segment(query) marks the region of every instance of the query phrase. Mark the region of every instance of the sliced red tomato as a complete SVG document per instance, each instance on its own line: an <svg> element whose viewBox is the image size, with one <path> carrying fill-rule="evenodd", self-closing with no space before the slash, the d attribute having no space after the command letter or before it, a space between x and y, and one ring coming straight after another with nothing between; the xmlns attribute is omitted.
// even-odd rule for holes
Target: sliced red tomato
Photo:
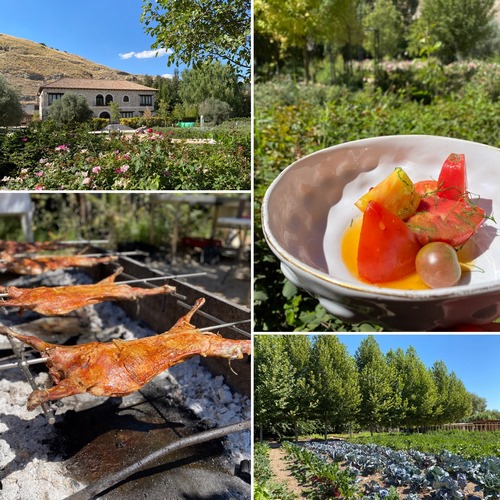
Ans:
<svg viewBox="0 0 500 500"><path fill-rule="evenodd" d="M417 212L407 221L407 225L417 237L421 245L436 241L445 242L457 248L464 244L478 229L485 219L485 211L468 200L461 198L454 200L431 195L422 198Z"/></svg>
<svg viewBox="0 0 500 500"><path fill-rule="evenodd" d="M438 182L434 180L425 180L414 183L414 187L415 191L421 198L436 194L438 190ZM417 206L417 210L419 209Z"/></svg>
<svg viewBox="0 0 500 500"><path fill-rule="evenodd" d="M415 258L421 247L416 237L403 221L376 201L370 201L366 207L363 218L359 242L357 262L359 276L366 281L373 283L381 283L398 279L412 273L415 269Z"/></svg>
<svg viewBox="0 0 500 500"><path fill-rule="evenodd" d="M439 196L448 199L455 200L467 197L467 180L465 158L464 154L451 153L444 162L438 178Z"/></svg>

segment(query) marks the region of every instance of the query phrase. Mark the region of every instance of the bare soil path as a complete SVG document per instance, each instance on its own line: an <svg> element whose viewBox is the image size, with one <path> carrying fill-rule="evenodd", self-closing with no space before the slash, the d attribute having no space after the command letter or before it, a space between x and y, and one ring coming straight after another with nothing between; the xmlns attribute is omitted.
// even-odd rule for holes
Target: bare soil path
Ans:
<svg viewBox="0 0 500 500"><path fill-rule="evenodd" d="M289 491L296 494L298 498L307 498L307 496L304 492L304 490L296 479L286 467L285 454L279 443L274 442L270 444L269 457L271 469L275 477L276 482L284 484Z"/></svg>

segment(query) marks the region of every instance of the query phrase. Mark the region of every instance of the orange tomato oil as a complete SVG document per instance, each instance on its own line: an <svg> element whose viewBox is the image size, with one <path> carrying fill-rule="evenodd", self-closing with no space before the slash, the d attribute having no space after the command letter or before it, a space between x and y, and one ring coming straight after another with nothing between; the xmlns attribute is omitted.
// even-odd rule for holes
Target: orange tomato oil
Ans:
<svg viewBox="0 0 500 500"><path fill-rule="evenodd" d="M360 281L367 282L359 277L357 266L357 258L359 241L362 223L362 216L353 220L344 233L341 243L341 253L343 261L350 272ZM376 285L388 288L410 290L427 290L430 288L425 285L415 272L405 277L397 280L381 283Z"/></svg>

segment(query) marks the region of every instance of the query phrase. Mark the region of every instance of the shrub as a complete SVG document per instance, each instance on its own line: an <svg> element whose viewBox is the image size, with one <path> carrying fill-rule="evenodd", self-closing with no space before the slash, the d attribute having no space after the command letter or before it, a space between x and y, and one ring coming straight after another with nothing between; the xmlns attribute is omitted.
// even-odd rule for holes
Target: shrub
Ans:
<svg viewBox="0 0 500 500"><path fill-rule="evenodd" d="M77 94L67 93L62 96L62 98L52 103L48 109L48 117L55 122L57 126L61 127L66 126L73 126L88 121L93 117L93 113L88 104L85 97Z"/></svg>
<svg viewBox="0 0 500 500"><path fill-rule="evenodd" d="M145 126L146 127L160 127L165 125L165 121L164 118L156 117L152 116L148 118L144 116L128 118L120 118L120 124L129 126L132 128L137 128Z"/></svg>
<svg viewBox="0 0 500 500"><path fill-rule="evenodd" d="M199 114L207 119L207 121L212 121L216 125L218 125L229 118L231 116L232 110L231 106L227 103L223 101L213 98L208 98L199 105Z"/></svg>
<svg viewBox="0 0 500 500"><path fill-rule="evenodd" d="M94 117L91 122L91 128L93 131L97 131L102 129L107 126L110 122L110 120L106 118L98 118Z"/></svg>

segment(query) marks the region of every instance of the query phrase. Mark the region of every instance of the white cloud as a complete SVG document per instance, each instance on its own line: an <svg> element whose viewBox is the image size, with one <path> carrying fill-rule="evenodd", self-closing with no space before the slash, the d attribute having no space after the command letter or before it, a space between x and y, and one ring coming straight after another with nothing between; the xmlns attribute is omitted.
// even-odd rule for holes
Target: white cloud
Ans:
<svg viewBox="0 0 500 500"><path fill-rule="evenodd" d="M121 59L132 59L130 58L146 59L156 57L162 57L173 53L170 49L162 49L164 48L156 50L149 50L138 52L133 51L125 53L120 53L119 55Z"/></svg>
<svg viewBox="0 0 500 500"><path fill-rule="evenodd" d="M164 77L162 78L173 79L174 77L174 75L172 74L167 73L160 76Z"/></svg>
<svg viewBox="0 0 500 500"><path fill-rule="evenodd" d="M120 58L123 59L129 59L133 57L135 53L136 52L129 52L127 53L119 54Z"/></svg>

